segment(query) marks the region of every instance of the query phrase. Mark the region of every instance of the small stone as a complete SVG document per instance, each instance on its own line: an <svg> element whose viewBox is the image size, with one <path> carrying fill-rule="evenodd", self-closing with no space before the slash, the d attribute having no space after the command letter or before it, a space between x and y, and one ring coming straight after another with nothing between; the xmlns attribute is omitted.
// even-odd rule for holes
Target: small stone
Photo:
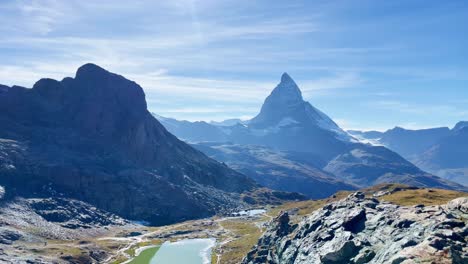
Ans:
<svg viewBox="0 0 468 264"><path fill-rule="evenodd" d="M364 249L355 257L354 258L354 263L357 264L364 264L370 262L374 257L376 255L375 252L369 249Z"/></svg>

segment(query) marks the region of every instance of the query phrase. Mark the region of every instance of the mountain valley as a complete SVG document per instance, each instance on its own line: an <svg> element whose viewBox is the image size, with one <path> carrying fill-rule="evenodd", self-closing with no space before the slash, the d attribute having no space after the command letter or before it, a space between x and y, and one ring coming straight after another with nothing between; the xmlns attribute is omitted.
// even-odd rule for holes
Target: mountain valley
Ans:
<svg viewBox="0 0 468 264"><path fill-rule="evenodd" d="M175 249L196 243L207 243L193 255L204 263L303 263L309 253L300 244L317 242L320 248L310 249L310 256L326 263L350 262L361 263L375 258L375 263L421 257L434 261L461 263L466 260L466 241L460 238L466 231L466 187L425 172L385 146L364 143L364 135L344 131L328 116L304 100L298 86L288 74L283 74L280 82L266 99L259 114L249 121L229 120L225 122L187 122L159 116L148 112L143 89L136 83L93 64L85 64L78 69L74 78L67 77L61 81L41 79L32 88L0 86L0 261L14 263L148 263L156 256L171 254L171 247ZM376 241L363 239L372 229L385 234L394 232L405 236L427 224L431 226L406 243L391 239L381 245L392 248L383 252ZM446 137L432 153L431 159L436 159L458 140L462 140L466 129L461 123L451 137ZM403 225L391 224L385 228L375 223L379 215L388 222L395 222L395 216L412 216ZM318 216L326 226L333 226L336 237L330 238L325 234L329 228L319 228ZM369 223L362 227L362 211ZM404 248L409 252L389 257ZM344 215L352 217L349 221L341 221ZM453 225L452 232L444 223ZM441 256L447 249L450 254Z"/></svg>

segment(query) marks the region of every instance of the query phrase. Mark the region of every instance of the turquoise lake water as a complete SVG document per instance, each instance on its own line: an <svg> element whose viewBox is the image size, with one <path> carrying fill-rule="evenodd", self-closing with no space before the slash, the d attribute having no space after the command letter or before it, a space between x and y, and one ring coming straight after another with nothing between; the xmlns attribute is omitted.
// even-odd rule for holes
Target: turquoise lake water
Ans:
<svg viewBox="0 0 468 264"><path fill-rule="evenodd" d="M241 211L236 214L239 214L241 216L255 216L260 215L266 213L266 210L264 209L251 209L253 210Z"/></svg>
<svg viewBox="0 0 468 264"><path fill-rule="evenodd" d="M157 253L150 259L150 264L209 264L211 261L211 250L215 243L215 239L188 239L175 242L165 242L161 247Z"/></svg>

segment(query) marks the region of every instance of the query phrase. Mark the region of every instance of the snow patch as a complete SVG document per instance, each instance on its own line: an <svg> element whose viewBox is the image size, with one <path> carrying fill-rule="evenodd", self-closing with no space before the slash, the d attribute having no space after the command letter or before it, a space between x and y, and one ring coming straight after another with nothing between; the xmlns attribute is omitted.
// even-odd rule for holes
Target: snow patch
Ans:
<svg viewBox="0 0 468 264"><path fill-rule="evenodd" d="M358 135L353 135L354 138L360 143L368 144L374 146L386 146L380 142L381 138L372 139L368 139Z"/></svg>
<svg viewBox="0 0 468 264"><path fill-rule="evenodd" d="M150 226L150 222L142 220L132 220L134 221L129 221L132 223L137 225Z"/></svg>
<svg viewBox="0 0 468 264"><path fill-rule="evenodd" d="M299 124L299 122L294 119L290 117L286 117L282 119L274 126L269 127L262 129L250 129L251 133L254 135L259 137L264 136L270 134L277 133L279 132L281 128L294 125L297 124Z"/></svg>
<svg viewBox="0 0 468 264"><path fill-rule="evenodd" d="M333 132L336 136L337 140L338 139L343 141L352 142L356 140L350 135L339 127L336 123L325 114L318 109L309 104L308 103L308 107L306 107L307 115L308 113L309 117L316 121L316 123L320 128Z"/></svg>

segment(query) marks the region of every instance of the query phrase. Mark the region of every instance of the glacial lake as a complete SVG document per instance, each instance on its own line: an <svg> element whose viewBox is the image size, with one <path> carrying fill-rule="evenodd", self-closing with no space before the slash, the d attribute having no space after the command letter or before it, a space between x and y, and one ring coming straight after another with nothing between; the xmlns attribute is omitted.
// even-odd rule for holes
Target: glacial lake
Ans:
<svg viewBox="0 0 468 264"><path fill-rule="evenodd" d="M252 209L250 210L245 210L237 212L232 214L234 216L247 216L251 217L263 214L267 211L264 209Z"/></svg>
<svg viewBox="0 0 468 264"><path fill-rule="evenodd" d="M157 252L153 253L153 257L149 258L147 252L152 250L152 248L145 249L133 260L129 263L136 264L211 264L211 251L217 240L210 238L208 239L188 239L175 242L167 242L163 243Z"/></svg>

